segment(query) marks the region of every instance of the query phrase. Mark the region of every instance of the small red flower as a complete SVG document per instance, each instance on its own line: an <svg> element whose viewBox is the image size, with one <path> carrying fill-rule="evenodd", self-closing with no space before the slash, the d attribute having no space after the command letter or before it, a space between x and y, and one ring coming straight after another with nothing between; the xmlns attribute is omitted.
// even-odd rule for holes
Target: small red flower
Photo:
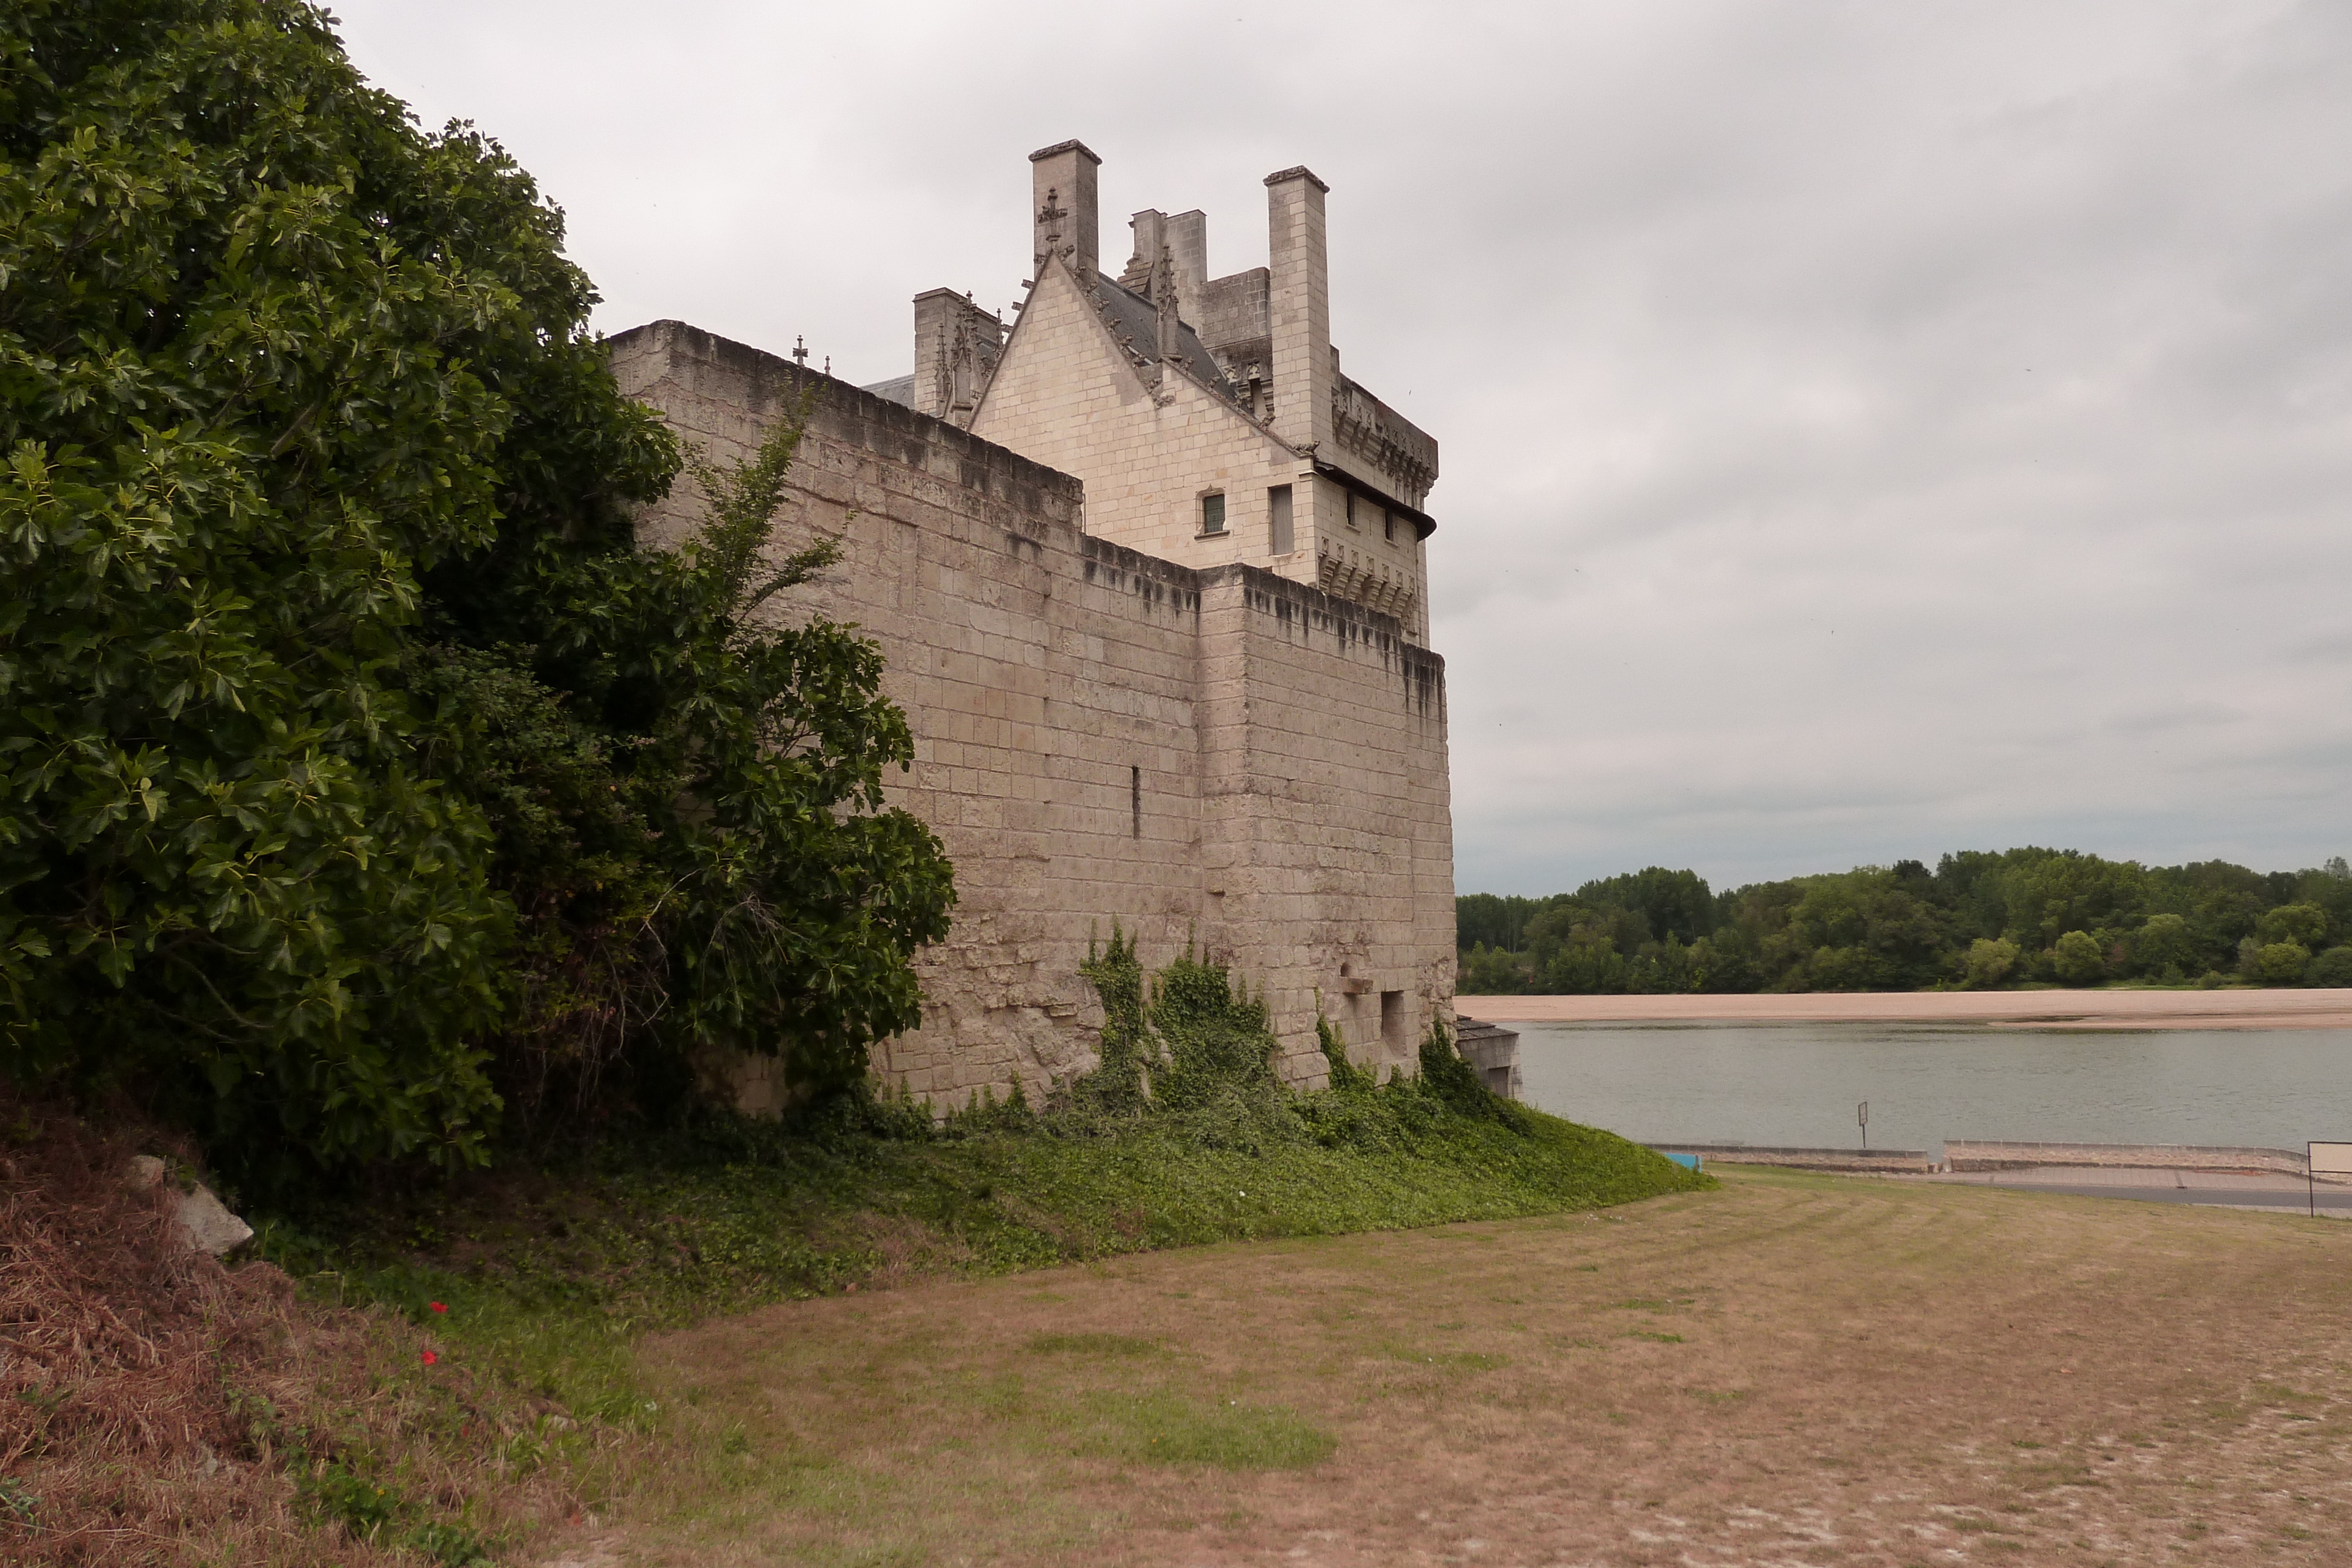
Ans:
<svg viewBox="0 0 2352 1568"><path fill-rule="evenodd" d="M430 1366L436 1364L438 1359L436 1353L427 1348L421 1353L421 1360L423 1364Z"/></svg>
<svg viewBox="0 0 2352 1568"><path fill-rule="evenodd" d="M427 1305L431 1311L437 1314L446 1314L448 1309L445 1303L438 1301L430 1301Z"/></svg>

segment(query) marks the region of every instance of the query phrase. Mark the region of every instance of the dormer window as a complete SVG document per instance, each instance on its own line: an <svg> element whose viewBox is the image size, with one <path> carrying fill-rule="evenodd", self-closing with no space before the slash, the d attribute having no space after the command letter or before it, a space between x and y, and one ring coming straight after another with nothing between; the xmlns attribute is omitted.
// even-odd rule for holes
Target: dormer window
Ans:
<svg viewBox="0 0 2352 1568"><path fill-rule="evenodd" d="M1218 535L1225 532L1225 496L1222 493L1210 493L1201 497L1201 531L1202 535Z"/></svg>

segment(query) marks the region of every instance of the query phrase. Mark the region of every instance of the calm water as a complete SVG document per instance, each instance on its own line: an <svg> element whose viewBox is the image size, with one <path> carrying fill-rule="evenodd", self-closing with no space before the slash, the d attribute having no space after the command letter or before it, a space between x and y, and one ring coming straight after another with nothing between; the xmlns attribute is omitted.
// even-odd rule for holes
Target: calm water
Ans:
<svg viewBox="0 0 2352 1568"><path fill-rule="evenodd" d="M1835 1147L1858 1145L1854 1104L1869 1101L1871 1145L1938 1153L1945 1138L2249 1145L2299 1150L2308 1139L2352 1139L2352 1030L2077 1032L2009 1030L1947 1025L1810 1024L1518 1025L1525 1097L1539 1108L1640 1139Z"/></svg>

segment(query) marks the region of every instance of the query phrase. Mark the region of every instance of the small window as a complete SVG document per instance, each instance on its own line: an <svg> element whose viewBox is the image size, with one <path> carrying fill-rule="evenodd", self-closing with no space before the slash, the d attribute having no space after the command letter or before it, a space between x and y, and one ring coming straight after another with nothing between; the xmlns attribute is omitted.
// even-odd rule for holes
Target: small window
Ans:
<svg viewBox="0 0 2352 1568"><path fill-rule="evenodd" d="M1382 514L1384 538L1391 542L1395 540L1395 519L1393 515L1383 508Z"/></svg>
<svg viewBox="0 0 2352 1568"><path fill-rule="evenodd" d="M1357 510L1357 498L1351 491L1345 495L1345 518L1347 526L1351 528L1358 528Z"/></svg>
<svg viewBox="0 0 2352 1568"><path fill-rule="evenodd" d="M1142 835L1142 808L1139 765L1130 768L1130 796L1132 836L1139 840Z"/></svg>
<svg viewBox="0 0 2352 1568"><path fill-rule="evenodd" d="M1225 528L1225 497L1221 493L1213 493L1202 497L1202 533L1206 534L1222 534Z"/></svg>
<svg viewBox="0 0 2352 1568"><path fill-rule="evenodd" d="M1293 522L1292 487L1286 485L1269 488L1268 494L1269 532L1269 549L1272 555L1290 554L1295 549Z"/></svg>

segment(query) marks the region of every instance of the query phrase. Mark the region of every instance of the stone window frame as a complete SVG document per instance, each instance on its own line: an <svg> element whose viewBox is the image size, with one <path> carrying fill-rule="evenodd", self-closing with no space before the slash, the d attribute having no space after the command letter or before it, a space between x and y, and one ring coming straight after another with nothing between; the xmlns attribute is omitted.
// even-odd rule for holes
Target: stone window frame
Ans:
<svg viewBox="0 0 2352 1568"><path fill-rule="evenodd" d="M1211 489L1201 491L1195 498L1200 527L1196 537L1202 538L1223 537L1228 533L1226 495L1223 489Z"/></svg>

